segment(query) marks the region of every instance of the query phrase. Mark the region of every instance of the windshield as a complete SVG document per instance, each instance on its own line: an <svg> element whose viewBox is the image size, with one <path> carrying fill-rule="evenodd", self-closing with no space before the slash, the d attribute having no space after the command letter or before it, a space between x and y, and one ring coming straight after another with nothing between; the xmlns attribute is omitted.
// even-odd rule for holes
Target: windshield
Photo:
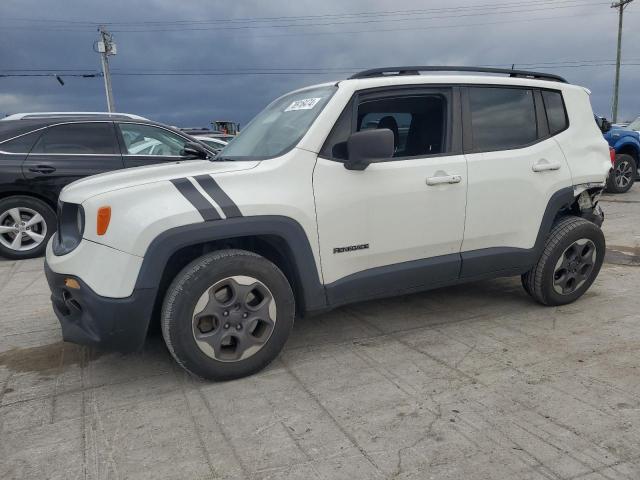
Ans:
<svg viewBox="0 0 640 480"><path fill-rule="evenodd" d="M629 124L627 128L631 130L634 130L639 131L640 129L640 117L639 117Z"/></svg>
<svg viewBox="0 0 640 480"><path fill-rule="evenodd" d="M228 146L223 149L220 155L223 159L235 160L246 159L266 159L281 155L295 146L304 135L337 89L334 85L293 92L274 101L255 117Z"/></svg>

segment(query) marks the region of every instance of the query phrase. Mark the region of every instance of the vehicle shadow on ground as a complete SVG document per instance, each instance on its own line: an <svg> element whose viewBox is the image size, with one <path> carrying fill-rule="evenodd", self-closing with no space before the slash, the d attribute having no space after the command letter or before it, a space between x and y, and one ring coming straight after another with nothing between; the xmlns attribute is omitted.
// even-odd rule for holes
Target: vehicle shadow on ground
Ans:
<svg viewBox="0 0 640 480"><path fill-rule="evenodd" d="M484 318L484 313L477 311L490 303L493 314L502 314L534 304L519 286L519 282L512 279L502 279L446 288L409 295L354 304L325 313L297 319L284 352L295 351L297 356L313 355L314 350L330 345L351 344L377 337L404 333L462 321L471 321ZM176 368L175 363L164 343L159 327L155 324L151 329L141 352L122 354L60 341L52 344L23 348L16 348L0 353L0 365L14 372L30 372L42 375L49 375L62 369L75 367L84 368L91 363L98 363L116 377L122 376L122 369L131 374L132 370L143 376L159 374Z"/></svg>
<svg viewBox="0 0 640 480"><path fill-rule="evenodd" d="M403 296L360 303L339 308L329 312L297 319L290 337L283 351L283 355L294 352L297 358L311 360L316 350L334 346L355 344L379 337L399 335L436 327L442 327L459 322L485 321L487 317L495 317L532 308L539 308L521 288L519 279L510 278L486 281ZM142 370L147 364L149 375L177 367L165 345L159 327L151 328L142 353L120 354L91 349L86 355L87 361L113 362L114 372L126 365L135 365Z"/></svg>

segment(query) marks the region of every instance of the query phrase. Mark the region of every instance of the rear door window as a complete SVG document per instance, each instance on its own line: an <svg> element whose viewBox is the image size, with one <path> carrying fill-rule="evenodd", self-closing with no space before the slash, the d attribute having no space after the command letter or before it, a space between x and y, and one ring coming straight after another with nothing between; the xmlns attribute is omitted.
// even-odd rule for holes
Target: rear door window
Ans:
<svg viewBox="0 0 640 480"><path fill-rule="evenodd" d="M42 131L38 131L34 132L19 136L19 137L9 140L0 143L0 151L12 153L23 153L25 154L30 152L34 144L39 137L42 133Z"/></svg>
<svg viewBox="0 0 640 480"><path fill-rule="evenodd" d="M473 141L473 152L504 150L524 147L536 141L538 136L533 90L522 88L481 87L470 87L469 91L471 122Z"/></svg>
<svg viewBox="0 0 640 480"><path fill-rule="evenodd" d="M66 154L87 155L100 154L104 155L119 154L113 123L109 122L94 122L92 123L74 123L52 126L45 130L31 152L33 154Z"/></svg>
<svg viewBox="0 0 640 480"><path fill-rule="evenodd" d="M544 104L549 127L550 134L554 135L562 131L568 127L568 120L561 92L556 91L546 90L541 91Z"/></svg>

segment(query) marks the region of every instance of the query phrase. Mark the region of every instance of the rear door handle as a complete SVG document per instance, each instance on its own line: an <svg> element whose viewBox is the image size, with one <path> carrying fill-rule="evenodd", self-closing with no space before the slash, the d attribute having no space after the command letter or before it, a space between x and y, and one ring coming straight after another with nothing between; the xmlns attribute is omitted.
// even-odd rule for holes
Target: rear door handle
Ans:
<svg viewBox="0 0 640 480"><path fill-rule="evenodd" d="M444 184L453 184L460 183L463 178L459 175L438 175L433 177L429 177L426 179L426 183L428 186L432 186Z"/></svg>
<svg viewBox="0 0 640 480"><path fill-rule="evenodd" d="M30 167L28 170L31 172L35 173L48 174L52 173L56 171L56 168L51 166L45 165L39 165L35 167Z"/></svg>
<svg viewBox="0 0 640 480"><path fill-rule="evenodd" d="M550 162L545 159L541 159L534 164L533 163L532 169L534 172L538 172L549 171L559 170L561 167L560 163L554 162Z"/></svg>

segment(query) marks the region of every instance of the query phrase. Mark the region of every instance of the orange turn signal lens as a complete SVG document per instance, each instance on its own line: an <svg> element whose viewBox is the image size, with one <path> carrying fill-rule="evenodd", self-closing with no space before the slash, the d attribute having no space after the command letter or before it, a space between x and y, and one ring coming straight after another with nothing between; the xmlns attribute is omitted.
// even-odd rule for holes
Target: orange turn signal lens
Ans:
<svg viewBox="0 0 640 480"><path fill-rule="evenodd" d="M80 289L80 285L78 281L76 279L70 278L65 278L64 281L66 287L72 289Z"/></svg>
<svg viewBox="0 0 640 480"><path fill-rule="evenodd" d="M111 216L111 207L107 206L103 206L98 209L97 218L97 235L104 235L107 231L110 222Z"/></svg>

